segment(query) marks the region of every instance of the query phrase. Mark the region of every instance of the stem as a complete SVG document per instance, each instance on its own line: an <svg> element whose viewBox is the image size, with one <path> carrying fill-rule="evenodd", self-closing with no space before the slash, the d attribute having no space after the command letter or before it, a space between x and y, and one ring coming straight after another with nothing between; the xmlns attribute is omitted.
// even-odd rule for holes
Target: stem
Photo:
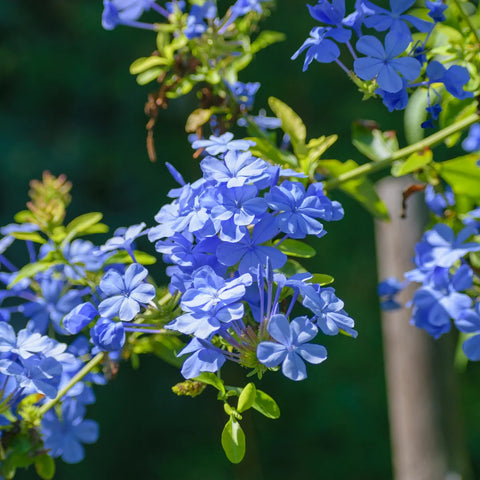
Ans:
<svg viewBox="0 0 480 480"><path fill-rule="evenodd" d="M346 182L362 176L382 170L396 161L407 157L416 152L440 143L449 136L466 128L480 120L479 114L475 113L427 137L420 141L396 151L386 158L377 162L371 162L360 166L326 182L324 186L327 191L335 188Z"/></svg>
<svg viewBox="0 0 480 480"><path fill-rule="evenodd" d="M43 416L44 414L59 402L62 398L74 385L80 381L94 368L101 363L105 356L104 352L100 352L85 365L68 383L65 387L60 390L56 398L50 400L41 407L39 409L39 414Z"/></svg>

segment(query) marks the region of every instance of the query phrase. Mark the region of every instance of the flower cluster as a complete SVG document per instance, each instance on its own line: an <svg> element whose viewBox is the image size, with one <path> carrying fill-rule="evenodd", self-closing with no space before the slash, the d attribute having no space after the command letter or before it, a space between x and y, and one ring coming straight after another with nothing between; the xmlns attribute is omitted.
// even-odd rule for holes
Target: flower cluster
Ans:
<svg viewBox="0 0 480 480"><path fill-rule="evenodd" d="M469 82L470 78L467 68L449 60L444 66L444 56L438 55L427 46L435 26L445 20L444 11L448 6L440 1L426 1L425 20L416 15L405 13L415 4L414 0L391 0L389 9L382 8L366 0L357 0L353 14L346 15L344 0L319 0L316 6L308 6L311 16L326 26L314 27L309 37L291 59L297 58L305 50L306 54L303 70L306 70L313 60L323 63L336 62L359 86L367 95L378 94L389 111L406 109L409 99L409 91L416 87L425 87L427 92L427 110L428 118L422 125L423 128L432 128L441 111L441 86L451 95L459 99L473 97L473 93L464 90L464 86ZM345 45L353 61L353 71L349 70L339 58L341 53L339 45ZM383 41L376 36L362 33L365 28L381 33L386 32ZM351 42L354 33L358 38L354 48ZM411 30L412 26L417 32L413 38Z"/></svg>
<svg viewBox="0 0 480 480"><path fill-rule="evenodd" d="M307 344L320 330L327 335L335 335L341 331L354 336L353 321L343 310L343 302L336 297L333 289L321 287L308 273L299 273L289 278L281 272L295 248L308 247L298 240L311 235L322 237L326 232L322 222L342 219L343 213L341 205L325 196L321 184L312 184L307 189L295 172L271 165L249 153L252 141L235 139L228 133L221 136L195 142L193 148L204 147L208 155L201 161L202 178L191 184L186 184L180 174L169 166L181 187L170 192L173 202L162 207L155 218L159 225L149 230L149 238L171 266L166 269L171 278L170 291L182 293L180 304L183 313L165 327L193 337L179 355L191 354L184 363L182 373L187 378L194 378L202 372L216 372L228 359L261 373L282 363L282 371L289 379L300 380L306 376L302 359L317 364L327 358L324 347ZM312 315L288 320L295 304L299 299Z"/></svg>

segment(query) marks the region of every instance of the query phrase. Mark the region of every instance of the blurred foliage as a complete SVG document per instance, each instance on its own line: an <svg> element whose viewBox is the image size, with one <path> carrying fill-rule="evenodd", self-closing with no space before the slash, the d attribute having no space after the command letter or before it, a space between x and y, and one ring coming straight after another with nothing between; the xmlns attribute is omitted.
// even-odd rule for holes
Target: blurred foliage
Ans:
<svg viewBox="0 0 480 480"><path fill-rule="evenodd" d="M89 408L89 417L99 420L101 433L98 444L88 447L86 460L77 466L58 462L56 478L74 480L127 479L132 478L194 480L206 479L265 480L291 477L332 479L379 480L391 478L388 425L376 283L372 217L341 193L333 192L346 208L345 220L332 225L321 246L311 245L319 252L312 270L334 272L337 291L346 303L346 309L356 320L360 334L356 341L347 338L325 343L332 360L309 372L309 379L299 384L283 379L281 385L268 374L258 386L265 391L274 391L283 416L274 423L257 415L254 426L249 420L250 411L245 412L243 425L248 440L246 460L240 466L230 465L218 444L226 417L211 388L199 398L177 397L170 388L182 380L177 370L152 357L142 358L139 372L125 364L114 382L97 390L97 403ZM163 164L167 160L176 166L188 181L197 177L199 170L188 143L184 127L187 115L194 107L194 99L172 100L171 109L158 115L156 136L157 164L149 163L145 145L145 118L143 110L150 86L139 87L128 71L131 62L151 49L152 33L120 28L108 33L100 28L101 0L5 0L0 5L0 224L8 223L27 201L28 183L48 169L56 176L64 172L73 183L70 219L89 211L103 211L105 221L111 228L145 221L150 224L174 183ZM364 104L346 76L335 65L314 65L302 75L300 63L288 60L314 24L302 2L278 0L278 8L266 22L265 28L285 32L288 39L260 53L240 75L240 81L259 81L263 84L257 95L256 108L266 107L269 95L284 100L302 116L312 136L339 134L339 139L328 152L334 158L351 158L360 163L364 161L350 143L351 121L366 115L380 123L382 130L397 130L402 146L401 114L389 114L378 101ZM470 364L462 378L464 407L469 419L469 445L478 474L480 467L480 396L478 390L479 368ZM36 475L33 470L19 474L18 479L34 479ZM226 381L235 384L233 373L226 369ZM162 280L161 261L156 276Z"/></svg>

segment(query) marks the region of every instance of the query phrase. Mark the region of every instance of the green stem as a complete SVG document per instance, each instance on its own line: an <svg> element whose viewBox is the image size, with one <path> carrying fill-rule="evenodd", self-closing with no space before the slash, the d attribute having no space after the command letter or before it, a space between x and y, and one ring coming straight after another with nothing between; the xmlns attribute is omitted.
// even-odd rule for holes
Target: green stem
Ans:
<svg viewBox="0 0 480 480"><path fill-rule="evenodd" d="M389 166L394 162L407 157L416 152L420 151L438 144L454 133L461 131L480 120L479 114L475 113L470 115L439 131L429 136L418 142L396 151L386 158L377 162L371 162L360 166L331 179L325 183L325 189L330 190L335 188L346 182L362 176L382 170Z"/></svg>
<svg viewBox="0 0 480 480"><path fill-rule="evenodd" d="M43 416L46 412L58 403L62 398L74 385L80 381L95 367L103 361L105 355L104 352L99 353L86 364L68 383L65 387L60 390L56 398L49 401L39 408L39 414Z"/></svg>
<svg viewBox="0 0 480 480"><path fill-rule="evenodd" d="M459 10L460 14L464 20L465 20L469 27L469 28L475 37L478 43L480 44L480 37L470 18L463 9L463 8L459 0L453 0L453 2Z"/></svg>

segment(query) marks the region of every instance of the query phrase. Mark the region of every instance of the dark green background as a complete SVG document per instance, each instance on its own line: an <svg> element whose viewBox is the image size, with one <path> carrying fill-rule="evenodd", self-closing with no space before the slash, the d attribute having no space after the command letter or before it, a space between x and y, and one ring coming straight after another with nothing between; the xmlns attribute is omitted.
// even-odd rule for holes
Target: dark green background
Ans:
<svg viewBox="0 0 480 480"><path fill-rule="evenodd" d="M258 414L246 415L247 455L242 465L232 467L221 453L220 434L227 417L212 391L194 399L176 397L169 388L182 379L177 371L155 358L144 358L137 373L125 364L112 384L97 389L97 403L89 408L88 416L100 422L101 434L98 444L87 447L86 461L73 466L58 462L57 479L206 479L267 480L292 478L374 480L391 478L388 426L379 317L376 295L376 277L372 218L349 199L337 196L345 205L345 220L328 226L329 235L315 243L318 253L311 270L335 275L338 295L345 300L347 310L356 320L360 336L355 340L343 337L325 339L330 359L319 367L309 367L309 380L295 384L278 374L268 374L259 387L274 396L283 411L280 420L268 421ZM156 132L157 164L151 164L146 156L143 105L150 87L138 87L128 72L129 63L153 50L153 33L123 28L108 33L100 27L102 6L100 0L1 0L0 7L0 224L8 223L27 200L28 181L48 169L55 174L66 173L74 185L70 217L90 211L102 211L111 228L145 221L150 225L174 183L163 164L167 160L178 167L188 181L197 178L199 171L184 133L185 118L194 107L194 96L172 102L168 111L161 113ZM303 2L282 0L265 26L287 33L287 40L262 52L240 76L241 81L261 81L262 87L257 95L257 108L265 107L268 96L274 95L290 104L306 121L309 137L338 133L340 139L328 154L343 159L359 157L349 143L351 122L357 118L374 118L386 129L401 129L401 116L388 113L377 100L364 104L351 83L336 65L313 64L307 73L301 73L303 59L293 62L289 60L314 25ZM480 466L480 417L477 367L473 366L462 378L464 406L469 418L469 441L476 465ZM245 382L237 372L231 372L230 382ZM18 475L21 479L35 478L33 471Z"/></svg>

